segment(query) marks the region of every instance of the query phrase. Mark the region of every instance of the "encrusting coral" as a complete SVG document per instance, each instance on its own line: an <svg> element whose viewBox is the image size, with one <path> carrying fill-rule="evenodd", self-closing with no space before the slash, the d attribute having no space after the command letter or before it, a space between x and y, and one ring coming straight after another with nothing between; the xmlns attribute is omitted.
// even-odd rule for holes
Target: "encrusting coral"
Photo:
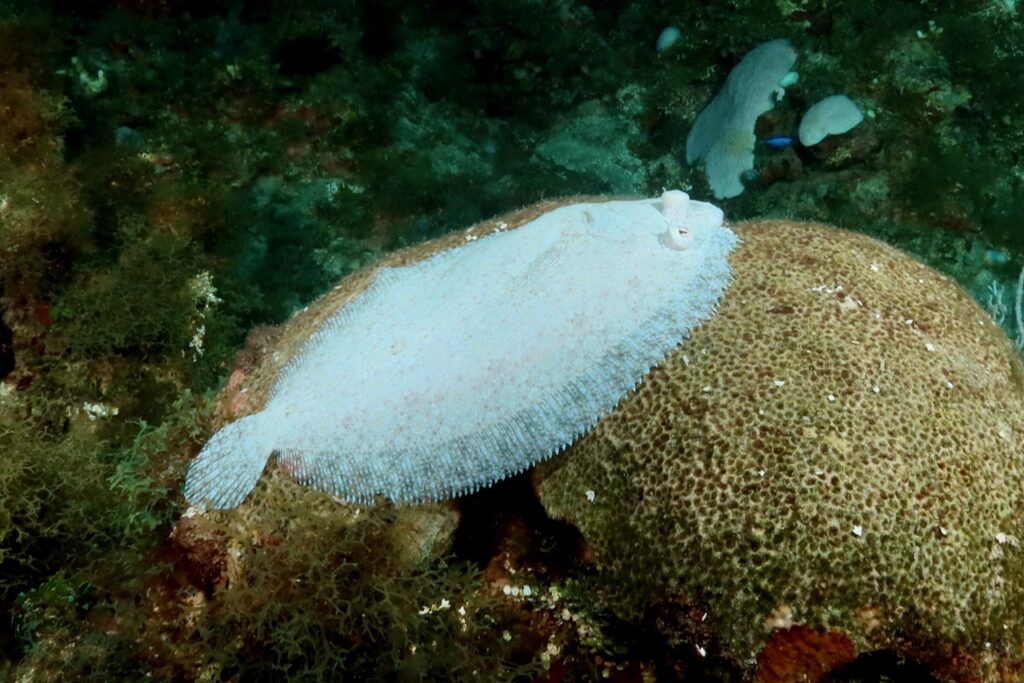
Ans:
<svg viewBox="0 0 1024 683"><path fill-rule="evenodd" d="M602 568L614 579L616 607L628 614L675 593L703 595L729 649L742 658L754 653L775 628L796 624L844 630L862 647L894 647L898 633L920 642L960 643L976 652L1020 644L1024 599L1024 500L1024 371L1000 328L957 285L919 262L868 237L823 226L780 220L735 225L741 243L729 258L735 275L714 317L700 327L591 433L537 471L540 499L550 514L578 525Z"/></svg>

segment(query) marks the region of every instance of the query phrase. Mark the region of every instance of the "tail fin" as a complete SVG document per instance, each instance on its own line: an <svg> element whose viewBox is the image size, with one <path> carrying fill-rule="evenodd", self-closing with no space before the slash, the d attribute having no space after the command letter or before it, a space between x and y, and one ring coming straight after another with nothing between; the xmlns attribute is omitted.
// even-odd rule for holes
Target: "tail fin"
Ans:
<svg viewBox="0 0 1024 683"><path fill-rule="evenodd" d="M268 438L267 422L262 412L239 419L225 426L213 435L190 466L184 490L185 499L192 505L204 505L213 509L227 509L239 505L255 486L274 448L272 438Z"/></svg>

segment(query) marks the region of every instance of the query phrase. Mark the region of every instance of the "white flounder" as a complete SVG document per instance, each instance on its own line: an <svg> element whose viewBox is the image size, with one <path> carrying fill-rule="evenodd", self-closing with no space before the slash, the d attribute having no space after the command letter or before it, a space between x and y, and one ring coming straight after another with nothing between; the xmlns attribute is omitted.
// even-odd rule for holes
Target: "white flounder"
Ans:
<svg viewBox="0 0 1024 683"><path fill-rule="evenodd" d="M458 496L503 479L555 454L591 428L697 325L711 316L731 276L726 257L737 241L718 209L673 190L656 199L573 204L559 207L514 230L496 232L406 266L380 269L366 289L324 322L280 373L262 411L230 423L212 436L190 468L184 494L191 503L220 509L237 506L254 487L272 453L296 481L352 502L368 503L378 494L399 502L422 502Z"/></svg>

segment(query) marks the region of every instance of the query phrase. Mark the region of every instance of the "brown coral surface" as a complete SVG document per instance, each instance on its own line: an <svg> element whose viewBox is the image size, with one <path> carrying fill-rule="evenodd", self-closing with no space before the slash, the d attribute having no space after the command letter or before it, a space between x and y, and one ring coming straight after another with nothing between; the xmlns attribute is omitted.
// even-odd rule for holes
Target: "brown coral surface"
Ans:
<svg viewBox="0 0 1024 683"><path fill-rule="evenodd" d="M699 591L723 625L725 642L741 657L755 652L773 629L798 624L838 629L852 636L860 647L889 647L899 631L921 641L949 641L1010 647L1021 637L1024 449L1024 398L1021 365L1003 332L961 289L940 274L872 238L820 225L765 220L736 226L741 242L730 258L735 278L720 302L720 309L588 435L537 473L541 500L550 514L578 525L602 566L621 584L620 607L628 612L674 592Z"/></svg>

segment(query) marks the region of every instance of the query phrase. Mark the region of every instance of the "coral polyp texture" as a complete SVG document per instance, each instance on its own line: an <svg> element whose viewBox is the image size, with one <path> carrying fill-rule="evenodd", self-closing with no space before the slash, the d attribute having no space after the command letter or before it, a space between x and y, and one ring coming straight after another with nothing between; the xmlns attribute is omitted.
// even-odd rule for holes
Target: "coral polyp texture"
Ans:
<svg viewBox="0 0 1024 683"><path fill-rule="evenodd" d="M702 325L591 433L535 473L542 503L550 514L578 525L602 568L620 585L618 609L630 612L677 592L701 595L734 654L745 657L756 651L774 628L795 624L841 629L863 647L892 647L899 637L971 645L975 652L1020 644L1024 606L1024 398L1022 366L1004 333L962 290L942 275L872 238L819 225L769 221L735 225L741 244L729 255L735 277L720 301L717 314Z"/></svg>
<svg viewBox="0 0 1024 683"><path fill-rule="evenodd" d="M463 233L458 247L443 239L419 250L425 256L403 264L391 261L345 281L335 296L349 299L321 322L279 376L262 410L225 426L212 437L192 465L184 492L189 501L221 508L237 506L253 488L272 452L277 454L285 470L299 482L353 502L370 502L377 494L396 501L418 502L458 496L514 474L567 446L606 413L697 324L711 316L730 275L727 257L735 242L718 209L675 191L654 199L567 204L539 213L528 211L488 229Z"/></svg>

